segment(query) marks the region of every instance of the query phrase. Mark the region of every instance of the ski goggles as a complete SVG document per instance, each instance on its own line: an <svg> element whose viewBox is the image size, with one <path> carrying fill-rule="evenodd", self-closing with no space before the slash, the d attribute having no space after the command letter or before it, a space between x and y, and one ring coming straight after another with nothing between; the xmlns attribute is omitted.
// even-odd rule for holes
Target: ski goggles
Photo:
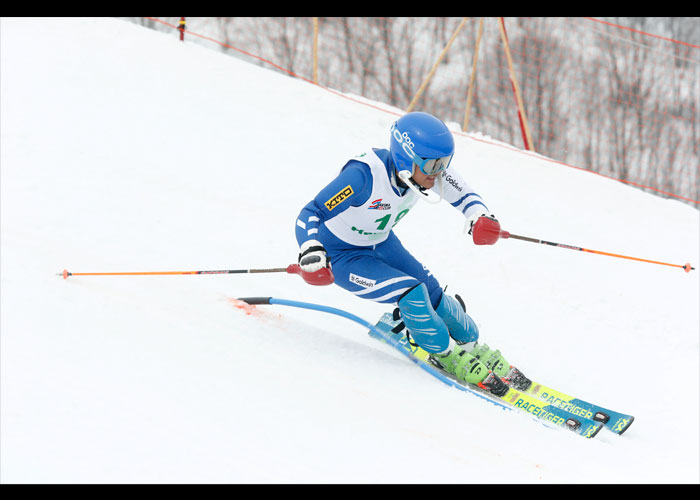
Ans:
<svg viewBox="0 0 700 500"><path fill-rule="evenodd" d="M452 155L450 155L434 159L424 159L414 153L413 162L420 169L423 174L433 176L447 169L452 159Z"/></svg>

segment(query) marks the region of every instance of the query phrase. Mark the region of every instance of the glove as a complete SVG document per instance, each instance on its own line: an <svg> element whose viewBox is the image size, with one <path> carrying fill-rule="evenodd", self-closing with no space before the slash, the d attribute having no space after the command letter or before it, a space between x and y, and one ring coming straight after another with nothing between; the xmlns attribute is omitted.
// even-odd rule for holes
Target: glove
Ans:
<svg viewBox="0 0 700 500"><path fill-rule="evenodd" d="M316 240L307 240L301 245L298 260L299 266L303 272L312 273L324 268L330 269L330 260L327 255L326 250L320 242Z"/></svg>
<svg viewBox="0 0 700 500"><path fill-rule="evenodd" d="M481 213L483 214L475 214L467 220L468 234L472 235L474 244L479 245L492 245L496 243L500 237L501 231L500 222L491 214Z"/></svg>

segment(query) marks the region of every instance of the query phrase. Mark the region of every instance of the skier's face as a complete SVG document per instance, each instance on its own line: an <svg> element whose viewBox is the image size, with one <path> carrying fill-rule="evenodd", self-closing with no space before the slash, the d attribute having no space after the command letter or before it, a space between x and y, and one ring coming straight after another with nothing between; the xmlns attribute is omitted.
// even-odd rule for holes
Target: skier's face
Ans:
<svg viewBox="0 0 700 500"><path fill-rule="evenodd" d="M413 177L414 181L422 187L428 189L432 188L435 184L437 176L441 174L439 173L435 175L427 175L423 173L420 169L414 166Z"/></svg>

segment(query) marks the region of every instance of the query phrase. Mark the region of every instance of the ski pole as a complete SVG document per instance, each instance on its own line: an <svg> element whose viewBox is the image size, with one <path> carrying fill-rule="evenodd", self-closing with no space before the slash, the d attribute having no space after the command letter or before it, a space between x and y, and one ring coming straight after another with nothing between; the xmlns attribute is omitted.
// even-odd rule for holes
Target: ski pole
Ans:
<svg viewBox="0 0 700 500"><path fill-rule="evenodd" d="M62 272L56 274L66 279L71 276L139 276L172 275L234 274L251 273L274 273L285 272L289 274L296 274L300 276L309 284L318 286L329 285L334 282L334 277L332 271L328 268L323 268L314 272L307 272L302 270L298 264L292 264L284 268L252 269L224 270L206 270L184 271L157 271L135 272L93 272L83 273L69 272L66 268Z"/></svg>
<svg viewBox="0 0 700 500"><path fill-rule="evenodd" d="M514 234L501 230L499 233L499 237L505 239L511 238L535 243L548 245L563 248L591 253L613 257L621 258L643 262L681 268L688 272L696 269L689 263L682 265L663 262L635 257L584 248L570 245L547 241L529 237Z"/></svg>

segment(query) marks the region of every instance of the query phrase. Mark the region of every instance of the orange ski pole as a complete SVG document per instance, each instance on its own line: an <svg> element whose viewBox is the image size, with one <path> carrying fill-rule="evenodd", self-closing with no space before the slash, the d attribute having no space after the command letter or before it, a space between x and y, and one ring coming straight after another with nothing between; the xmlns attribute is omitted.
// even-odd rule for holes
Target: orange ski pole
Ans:
<svg viewBox="0 0 700 500"><path fill-rule="evenodd" d="M71 276L140 276L173 275L231 274L252 273L266 273L285 272L289 274L298 274L308 283L314 285L328 285L334 283L334 277L330 268L323 268L314 272L306 272L302 270L298 264L293 264L283 268L255 269L223 270L206 270L184 271L157 271L135 272L98 272L80 273L70 272L66 269L56 274L66 279Z"/></svg>
<svg viewBox="0 0 700 500"><path fill-rule="evenodd" d="M499 231L499 237L504 239L511 238L536 243L585 252L613 257L621 258L643 262L681 268L688 272L696 269L689 263L682 265L663 262L635 257L584 248L570 245L547 241L529 237L512 234L506 231Z"/></svg>

